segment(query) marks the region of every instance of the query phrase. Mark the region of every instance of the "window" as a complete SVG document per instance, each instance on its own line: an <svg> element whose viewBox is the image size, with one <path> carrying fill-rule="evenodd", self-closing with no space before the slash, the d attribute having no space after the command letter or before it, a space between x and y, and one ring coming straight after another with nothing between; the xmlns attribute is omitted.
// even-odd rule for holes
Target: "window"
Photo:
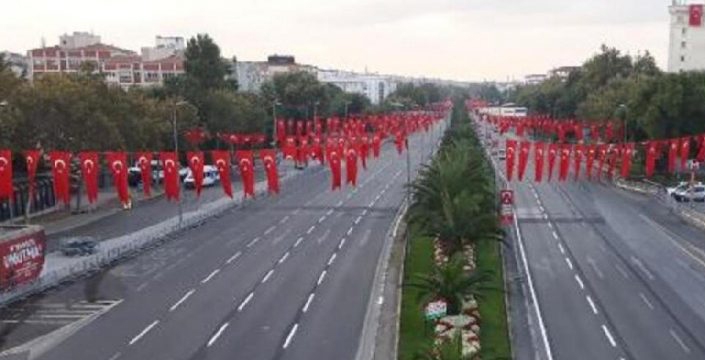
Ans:
<svg viewBox="0 0 705 360"><path fill-rule="evenodd" d="M680 58L680 61L683 62L685 61L685 56L682 55Z"/></svg>
<svg viewBox="0 0 705 360"><path fill-rule="evenodd" d="M686 41L682 41L681 44L681 48L685 49L686 47Z"/></svg>
<svg viewBox="0 0 705 360"><path fill-rule="evenodd" d="M687 28L683 27L685 28L682 28L682 35L686 35L687 33Z"/></svg>

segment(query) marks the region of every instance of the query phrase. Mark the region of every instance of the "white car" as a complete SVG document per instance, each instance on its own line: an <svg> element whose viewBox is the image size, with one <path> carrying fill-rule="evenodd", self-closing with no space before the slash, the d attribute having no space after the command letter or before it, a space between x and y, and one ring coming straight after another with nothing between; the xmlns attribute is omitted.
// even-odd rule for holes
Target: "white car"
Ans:
<svg viewBox="0 0 705 360"><path fill-rule="evenodd" d="M701 184L697 184L697 185L680 188L674 191L672 195L676 201L682 201L686 202L693 201L705 202L705 186Z"/></svg>
<svg viewBox="0 0 705 360"><path fill-rule="evenodd" d="M210 165L204 165L203 174L202 186L207 187L212 186L216 184L220 181L220 176L217 167ZM189 168L187 174L184 180L184 186L187 188L195 188L195 182L193 176L193 174Z"/></svg>

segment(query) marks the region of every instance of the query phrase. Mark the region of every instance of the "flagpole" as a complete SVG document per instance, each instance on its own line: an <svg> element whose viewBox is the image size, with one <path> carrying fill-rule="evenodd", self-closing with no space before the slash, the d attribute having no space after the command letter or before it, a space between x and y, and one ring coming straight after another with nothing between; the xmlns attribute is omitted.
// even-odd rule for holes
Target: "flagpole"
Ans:
<svg viewBox="0 0 705 360"><path fill-rule="evenodd" d="M172 126L173 134L174 150L177 160L177 164L179 164L176 170L177 172L178 183L180 192L181 192L181 181L179 172L180 170L180 160L178 151L178 142L177 119L177 111L178 107L189 104L185 101L174 102L172 117ZM178 198L177 202L178 204L178 212L179 226L181 226L183 219L183 212L182 197L186 194L182 192Z"/></svg>

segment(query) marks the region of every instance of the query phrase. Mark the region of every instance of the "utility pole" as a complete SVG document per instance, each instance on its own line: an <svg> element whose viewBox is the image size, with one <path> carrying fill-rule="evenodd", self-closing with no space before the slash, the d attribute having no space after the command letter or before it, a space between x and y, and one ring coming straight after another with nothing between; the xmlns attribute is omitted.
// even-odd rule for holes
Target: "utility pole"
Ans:
<svg viewBox="0 0 705 360"><path fill-rule="evenodd" d="M177 107L189 104L185 101L174 102L172 117L172 129L173 134L174 150L177 160L178 166L176 170L179 183L179 187L181 187L181 181L179 172L181 166L179 154L178 140L177 119ZM182 193L178 199L178 210L179 226L181 226L183 219L183 211L182 198L185 194Z"/></svg>

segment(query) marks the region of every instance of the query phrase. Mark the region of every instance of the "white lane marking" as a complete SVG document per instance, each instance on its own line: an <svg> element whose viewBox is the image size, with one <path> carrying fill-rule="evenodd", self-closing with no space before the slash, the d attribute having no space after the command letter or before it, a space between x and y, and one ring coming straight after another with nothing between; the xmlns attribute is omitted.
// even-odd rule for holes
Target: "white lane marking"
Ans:
<svg viewBox="0 0 705 360"><path fill-rule="evenodd" d="M264 283L268 281L271 276L274 272L274 269L272 269L268 271L268 272L262 280L261 283Z"/></svg>
<svg viewBox="0 0 705 360"><path fill-rule="evenodd" d="M368 211L366 208L361 214L361 216L365 216L367 215Z"/></svg>
<svg viewBox="0 0 705 360"><path fill-rule="evenodd" d="M550 222L548 222L548 224L549 228L553 229L554 228L552 223Z"/></svg>
<svg viewBox="0 0 705 360"><path fill-rule="evenodd" d="M283 224L287 222L290 218L290 216L288 215L286 216L280 220L280 224Z"/></svg>
<svg viewBox="0 0 705 360"><path fill-rule="evenodd" d="M334 212L334 210L333 209L329 209L326 213L327 216L329 216L333 214Z"/></svg>
<svg viewBox="0 0 705 360"><path fill-rule="evenodd" d="M229 326L229 323L224 323L219 329L211 338L208 342L207 345L207 347L209 347L213 345L221 335L225 329Z"/></svg>
<svg viewBox="0 0 705 360"><path fill-rule="evenodd" d="M316 226L314 225L313 225L307 230L307 234L310 234L315 230Z"/></svg>
<svg viewBox="0 0 705 360"><path fill-rule="evenodd" d="M191 296L195 291L195 289L191 289L180 299L170 307L169 311L171 312L175 310L177 308Z"/></svg>
<svg viewBox="0 0 705 360"><path fill-rule="evenodd" d="M308 298L303 308L302 307L302 312L306 313L307 312L310 305L315 296L315 293L311 293L308 297Z"/></svg>
<svg viewBox="0 0 705 360"><path fill-rule="evenodd" d="M567 264L571 270L573 269L573 265L571 260L570 259L566 257L565 260Z"/></svg>
<svg viewBox="0 0 705 360"><path fill-rule="evenodd" d="M673 329L669 329L669 332L670 334L679 345L680 345L684 352L689 353L690 353L690 350L683 341L677 334Z"/></svg>
<svg viewBox="0 0 705 360"><path fill-rule="evenodd" d="M554 238L554 239L558 240L559 238L556 232L554 231L552 231L552 235Z"/></svg>
<svg viewBox="0 0 705 360"><path fill-rule="evenodd" d="M545 211L544 207L543 206L539 204L539 206L540 212L544 213Z"/></svg>
<svg viewBox="0 0 705 360"><path fill-rule="evenodd" d="M603 273L599 268L597 264L594 259L589 256L587 256L586 259L587 261L593 269L594 271L600 279L603 279L604 277Z"/></svg>
<svg viewBox="0 0 705 360"><path fill-rule="evenodd" d="M145 288L147 287L148 283L149 282L144 282L146 283L143 283L136 288L136 291L139 292Z"/></svg>
<svg viewBox="0 0 705 360"><path fill-rule="evenodd" d="M252 241L245 246L248 248L249 248L256 244L260 239L261 238L257 237L256 238L255 237Z"/></svg>
<svg viewBox="0 0 705 360"><path fill-rule="evenodd" d="M616 347L617 345L611 333L607 327L603 324L602 327L602 329L605 335L610 343L612 347Z"/></svg>
<svg viewBox="0 0 705 360"><path fill-rule="evenodd" d="M202 280L201 281L202 284L204 284L211 280L216 274L220 272L220 269L217 269L212 272L205 278Z"/></svg>
<svg viewBox="0 0 705 360"><path fill-rule="evenodd" d="M136 336L132 339L130 340L129 345L132 345L138 341L144 336L153 328L159 323L159 320L156 320L150 324L144 329Z"/></svg>
<svg viewBox="0 0 705 360"><path fill-rule="evenodd" d="M116 353L111 357L107 360L115 360L119 358L122 354L121 352L118 352Z"/></svg>
<svg viewBox="0 0 705 360"><path fill-rule="evenodd" d="M650 280L654 280L654 277L650 271L645 267L641 261L633 256L631 256L631 259L634 264L643 272L645 273L645 274L649 279Z"/></svg>
<svg viewBox="0 0 705 360"><path fill-rule="evenodd" d="M298 328L298 324L295 324L290 331L283 345L283 348L286 349L290 344Z"/></svg>
<svg viewBox="0 0 705 360"><path fill-rule="evenodd" d="M594 314L597 315L598 313L598 311L592 299L589 295L586 295L586 299L588 302Z"/></svg>
<svg viewBox="0 0 705 360"><path fill-rule="evenodd" d="M343 201L341 200L336 203L336 207L339 207L343 205Z"/></svg>
<svg viewBox="0 0 705 360"><path fill-rule="evenodd" d="M238 312L242 311L247 304L251 301L254 295L254 294L252 291L242 302L238 307Z"/></svg>
<svg viewBox="0 0 705 360"><path fill-rule="evenodd" d="M346 239L347 238L342 238L339 243L338 248L339 249L340 249L344 246Z"/></svg>
<svg viewBox="0 0 705 360"><path fill-rule="evenodd" d="M348 230L346 234L349 236L351 235L354 228L352 225Z"/></svg>
<svg viewBox="0 0 705 360"><path fill-rule="evenodd" d="M269 234L276 229L276 225L272 226L265 230L264 235L268 235Z"/></svg>
<svg viewBox="0 0 705 360"><path fill-rule="evenodd" d="M327 265L330 266L333 262L337 256L337 253L333 253L328 262Z"/></svg>
<svg viewBox="0 0 705 360"><path fill-rule="evenodd" d="M581 278L576 274L574 277L580 288L582 291L584 288L584 284Z"/></svg>
<svg viewBox="0 0 705 360"><path fill-rule="evenodd" d="M563 246L561 245L563 244L558 243L558 247L561 253L561 254L565 254L565 250Z"/></svg>
<svg viewBox="0 0 705 360"><path fill-rule="evenodd" d="M615 266L617 269L625 279L629 279L629 277L625 269L620 266L619 264L615 264Z"/></svg>
<svg viewBox="0 0 705 360"><path fill-rule="evenodd" d="M297 215L300 211L302 209L298 208L296 209L293 211L292 210L292 215Z"/></svg>
<svg viewBox="0 0 705 360"><path fill-rule="evenodd" d="M358 216L355 220L354 222L356 225L359 224L362 218L361 216Z"/></svg>
<svg viewBox="0 0 705 360"><path fill-rule="evenodd" d="M294 247L298 247L303 240L303 237L299 237L296 242L295 241Z"/></svg>
<svg viewBox="0 0 705 360"><path fill-rule="evenodd" d="M226 264L230 264L231 263L235 260L241 255L241 251L239 251L236 253L228 259L227 258Z"/></svg>
<svg viewBox="0 0 705 360"><path fill-rule="evenodd" d="M383 296L379 296L378 299L377 303L378 305L382 305L384 302L384 298Z"/></svg>
<svg viewBox="0 0 705 360"><path fill-rule="evenodd" d="M279 259L278 263L280 264L284 262L288 257L289 256L289 252L287 252Z"/></svg>
<svg viewBox="0 0 705 360"><path fill-rule="evenodd" d="M318 223L322 223L324 220L325 222L326 216L324 215L322 216L318 219Z"/></svg>
<svg viewBox="0 0 705 360"><path fill-rule="evenodd" d="M317 286L320 286L325 277L327 270L323 270L323 271L320 275L317 282Z"/></svg>
<svg viewBox="0 0 705 360"><path fill-rule="evenodd" d="M654 310L654 306L652 304L648 299L643 293L640 293L639 295L643 302L652 310Z"/></svg>
<svg viewBox="0 0 705 360"><path fill-rule="evenodd" d="M546 220L548 220L548 214L547 213L543 213L543 218Z"/></svg>

